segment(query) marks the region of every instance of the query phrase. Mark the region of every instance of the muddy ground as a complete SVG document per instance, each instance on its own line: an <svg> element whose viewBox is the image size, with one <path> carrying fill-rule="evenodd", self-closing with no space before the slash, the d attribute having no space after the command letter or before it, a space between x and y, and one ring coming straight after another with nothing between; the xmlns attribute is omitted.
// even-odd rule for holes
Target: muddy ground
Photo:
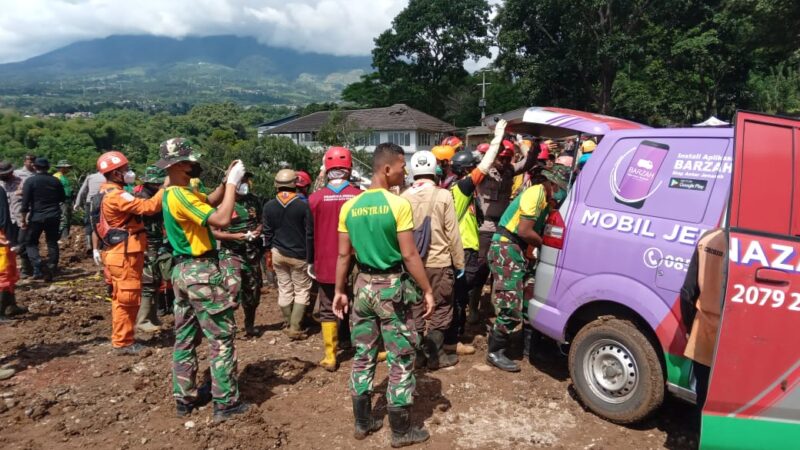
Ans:
<svg viewBox="0 0 800 450"><path fill-rule="evenodd" d="M290 342L280 331L281 321L274 288L265 288L256 322L263 334L260 338L236 340L242 398L257 405L243 417L220 424L211 423L211 406L204 407L187 418L176 418L171 393L171 316L165 317L163 332L136 337L150 349L138 357L113 355L109 342L110 308L98 269L79 252L80 241L72 241L62 254L63 273L51 284L25 281L18 288L18 301L32 311L11 325L0 325L0 364L18 368L19 374L0 384L0 447L4 449L73 448L199 449L326 448L388 448L389 433L384 397L387 369L380 363L376 377L375 414L384 418L384 429L362 442L352 439L352 410L347 386L351 353L339 355L344 360L338 372L330 373L316 366L323 353L318 327L312 327L308 341ZM551 342L542 344L543 351L533 365L524 360L522 373L508 375L485 365L485 324L470 329L470 337L480 350L476 355L462 357L458 366L434 372L417 372L418 392L413 411L414 422L424 422L432 434L430 441L418 447L429 449L553 448L558 449L690 449L698 446L692 424L692 407L670 398L654 417L636 427L623 427L606 422L584 409L577 401L567 372L566 359ZM207 347L200 350L201 370L207 367Z"/></svg>

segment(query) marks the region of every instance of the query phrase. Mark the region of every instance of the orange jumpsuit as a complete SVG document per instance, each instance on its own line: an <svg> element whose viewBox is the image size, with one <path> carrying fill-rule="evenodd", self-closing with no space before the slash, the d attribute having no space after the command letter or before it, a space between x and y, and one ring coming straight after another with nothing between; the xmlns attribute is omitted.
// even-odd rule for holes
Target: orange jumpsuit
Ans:
<svg viewBox="0 0 800 450"><path fill-rule="evenodd" d="M134 330L141 297L141 278L144 262L144 252L147 247L147 239L140 215L151 215L161 211L163 190L159 190L157 194L149 199L138 198L124 191L120 185L106 182L101 186L100 192L106 191L101 208L102 213L111 228L125 228L129 234L127 241L106 249L102 253L102 259L112 285L112 346L116 348L128 346L134 344Z"/></svg>
<svg viewBox="0 0 800 450"><path fill-rule="evenodd" d="M11 249L10 245L5 244L0 244L0 292L5 292L14 293L16 283L18 279L18 273L16 265L16 255ZM7 241L4 233L0 229L0 241Z"/></svg>

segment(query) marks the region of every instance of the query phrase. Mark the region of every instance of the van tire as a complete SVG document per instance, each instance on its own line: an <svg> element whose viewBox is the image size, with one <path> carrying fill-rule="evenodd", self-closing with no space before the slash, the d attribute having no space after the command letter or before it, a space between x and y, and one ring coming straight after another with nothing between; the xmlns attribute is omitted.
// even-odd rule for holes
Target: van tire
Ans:
<svg viewBox="0 0 800 450"><path fill-rule="evenodd" d="M602 317L584 326L577 334L571 345L569 355L569 372L578 396L583 404L596 414L612 422L620 424L631 424L643 420L655 411L663 402L665 394L665 382L664 373L658 353L649 339L633 322L612 317ZM610 375L600 380L595 376L599 370Z"/></svg>

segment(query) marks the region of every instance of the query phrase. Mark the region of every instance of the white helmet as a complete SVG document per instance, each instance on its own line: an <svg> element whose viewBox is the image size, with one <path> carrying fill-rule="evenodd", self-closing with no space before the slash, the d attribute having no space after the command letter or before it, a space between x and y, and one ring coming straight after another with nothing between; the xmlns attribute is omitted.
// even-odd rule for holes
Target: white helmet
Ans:
<svg viewBox="0 0 800 450"><path fill-rule="evenodd" d="M424 175L436 175L437 160L433 153L429 151L417 151L411 155L411 173L414 178Z"/></svg>

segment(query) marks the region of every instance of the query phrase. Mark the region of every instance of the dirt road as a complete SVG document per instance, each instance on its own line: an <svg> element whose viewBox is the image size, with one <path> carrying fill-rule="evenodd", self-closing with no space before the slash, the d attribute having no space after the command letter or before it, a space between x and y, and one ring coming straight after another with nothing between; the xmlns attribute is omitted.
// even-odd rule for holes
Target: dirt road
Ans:
<svg viewBox="0 0 800 450"><path fill-rule="evenodd" d="M31 309L31 313L10 325L0 325L0 362L21 369L15 377L0 383L0 446L4 449L75 448L197 449L324 448L388 448L388 420L378 434L358 443L352 437L352 413L347 381L350 367L349 354L337 373L328 373L315 365L323 353L317 327L308 341L290 342L281 332L275 290L265 289L256 323L264 334L256 339L237 339L242 398L257 405L245 417L218 425L211 422L210 405L181 420L175 416L171 390L171 317L165 318L164 331L154 336L140 336L149 350L137 357L114 356L109 345L110 305L104 298L103 282L91 262L66 251L64 273L54 284L26 283L19 286L18 301ZM455 368L417 374L418 391L413 416L415 422L425 422L433 437L421 448L434 449L552 448L561 449L673 449L696 448L696 439L690 427L692 407L671 399L654 418L634 428L613 425L589 413L575 400L564 359L553 345L545 345L544 353L533 366L524 361L522 373L508 375L484 364L485 342L481 335L475 339L479 354L464 357ZM376 378L376 415L385 416L386 367L381 363ZM200 352L201 370L208 367L206 347ZM472 334L480 334L483 327L474 327Z"/></svg>

